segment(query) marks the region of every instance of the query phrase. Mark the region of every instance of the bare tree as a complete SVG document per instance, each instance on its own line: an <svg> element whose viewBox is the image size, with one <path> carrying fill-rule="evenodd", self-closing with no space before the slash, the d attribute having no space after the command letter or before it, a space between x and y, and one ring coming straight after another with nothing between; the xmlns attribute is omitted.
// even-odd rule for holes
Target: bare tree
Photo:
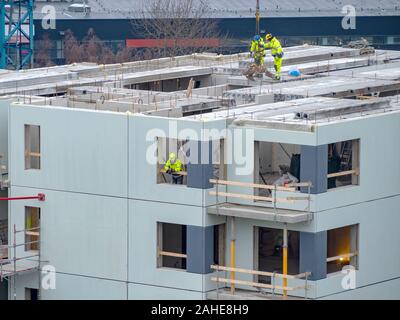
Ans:
<svg viewBox="0 0 400 320"><path fill-rule="evenodd" d="M85 55L83 47L81 45L75 37L72 31L68 29L65 33L64 40L64 54L65 60L67 64L84 61Z"/></svg>
<svg viewBox="0 0 400 320"><path fill-rule="evenodd" d="M165 56L173 56L207 51L211 48L215 49L226 36L222 36L218 30L218 22L214 19L210 19L211 10L206 0L149 0L144 2L141 11L140 9L132 21L133 31L144 38L157 40L151 50L153 58Z"/></svg>
<svg viewBox="0 0 400 320"><path fill-rule="evenodd" d="M111 63L115 63L115 55L111 48L105 44L102 40L97 37L93 28L89 28L87 35L83 40L83 43L84 61L89 62L100 63L104 64Z"/></svg>
<svg viewBox="0 0 400 320"><path fill-rule="evenodd" d="M131 48L124 46L120 46L116 54L115 55L115 62L117 63L121 63L128 62L140 59L139 53L135 50L132 48Z"/></svg>
<svg viewBox="0 0 400 320"><path fill-rule="evenodd" d="M49 67L54 65L54 63L51 59L51 51L53 48L53 44L50 39L48 35L49 34L44 34L42 39L38 41L36 41L37 51L34 58L35 58L35 67Z"/></svg>
<svg viewBox="0 0 400 320"><path fill-rule="evenodd" d="M70 30L66 32L64 40L64 54L66 63L92 62L93 63L104 64L121 63L140 60L150 59L149 50L141 50L127 47L124 45L120 45L116 50L112 50L112 48L104 43L101 39L96 36L94 29L90 28L88 31L86 36L82 41L78 41Z"/></svg>

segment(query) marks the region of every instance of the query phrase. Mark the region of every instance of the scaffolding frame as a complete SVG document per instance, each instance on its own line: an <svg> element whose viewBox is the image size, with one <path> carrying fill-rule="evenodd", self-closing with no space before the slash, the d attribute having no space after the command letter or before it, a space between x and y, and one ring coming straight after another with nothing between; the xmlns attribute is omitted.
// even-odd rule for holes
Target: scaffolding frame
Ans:
<svg viewBox="0 0 400 320"><path fill-rule="evenodd" d="M235 217L231 216L231 239L230 254L231 258L230 267L212 265L211 268L217 271L217 277L213 277L211 280L217 282L217 298L219 295L219 283L230 284L230 291L233 296L235 293L235 285L248 285L258 288L266 288L271 289L274 296L276 289L281 289L283 299L287 299L289 290L296 290L304 288L305 292L305 299L307 299L308 281L308 277L312 274L308 272L293 276L288 275L288 236L287 223L284 224L283 233L283 259L282 263L283 269L283 274L269 273L259 271L240 268L236 268L236 248ZM294 203L297 201L307 201L307 206L304 211L308 211L308 221L311 222L311 189L313 185L311 181L286 184L284 186L272 185L266 185L236 181L213 179L208 181L215 186L215 191L208 191L209 195L215 195L215 202L218 213L220 203L219 196L226 197L224 203L229 203L228 198L235 198L253 201L265 201L273 204L273 209L275 216L273 221L277 221L277 203ZM256 189L265 189L273 191L273 195L269 197L235 193L223 192L219 191L218 185L227 186L232 186ZM267 275L272 277L272 285L268 285L252 282L236 280L236 272L257 275ZM297 188L306 188L308 196L292 196L277 198L277 191L283 191L297 194L302 191ZM294 288L288 287L288 278L305 278L305 286L296 287ZM230 272L230 279L224 278L221 279L218 274L220 270ZM283 286L276 286L275 279L276 274L283 278Z"/></svg>
<svg viewBox="0 0 400 320"><path fill-rule="evenodd" d="M12 277L13 289L13 299L17 300L16 287L16 278L17 276L25 273L39 271L38 299L40 299L41 279L41 275L40 271L41 267L41 262L40 258L41 254L40 249L40 226L34 228L17 230L14 223L13 230L13 245L4 245L0 246L1 250L7 249L7 256L12 250L12 258L7 257L6 259L0 258L0 281L6 280L9 281ZM31 250L36 253L25 256L17 257L17 248L33 244L38 244L38 250ZM17 243L17 234L22 233L24 234L24 236L30 233L38 236L38 240L25 242L25 240L21 243Z"/></svg>

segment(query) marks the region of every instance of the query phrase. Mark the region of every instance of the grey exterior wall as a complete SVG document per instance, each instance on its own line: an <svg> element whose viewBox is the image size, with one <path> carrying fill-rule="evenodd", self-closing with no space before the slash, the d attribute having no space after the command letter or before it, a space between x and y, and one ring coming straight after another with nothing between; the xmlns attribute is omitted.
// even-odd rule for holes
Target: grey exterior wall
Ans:
<svg viewBox="0 0 400 320"><path fill-rule="evenodd" d="M206 141L205 142L199 141L194 141L190 143L192 144L191 150L198 150L197 154L191 157L190 161L187 166L187 186L190 188L206 189L210 189L214 186L208 181L212 178L213 173L212 152L212 141Z"/></svg>
<svg viewBox="0 0 400 320"><path fill-rule="evenodd" d="M311 182L312 184L310 191L312 194L316 194L323 193L327 191L328 158L328 145L322 145L318 146L301 146L301 157L300 181L305 182ZM307 193L309 188L304 187L306 188L302 188L302 192Z"/></svg>
<svg viewBox="0 0 400 320"><path fill-rule="evenodd" d="M326 261L327 257L327 232L325 231L316 233L300 232L300 244L299 265L299 269L300 273L307 272L311 272L309 279L314 281L326 278L327 272L327 265Z"/></svg>
<svg viewBox="0 0 400 320"><path fill-rule="evenodd" d="M214 233L213 226L204 227L192 226L188 225L187 228L187 272L195 273L200 274L204 274L211 273L212 269L210 267L213 263Z"/></svg>

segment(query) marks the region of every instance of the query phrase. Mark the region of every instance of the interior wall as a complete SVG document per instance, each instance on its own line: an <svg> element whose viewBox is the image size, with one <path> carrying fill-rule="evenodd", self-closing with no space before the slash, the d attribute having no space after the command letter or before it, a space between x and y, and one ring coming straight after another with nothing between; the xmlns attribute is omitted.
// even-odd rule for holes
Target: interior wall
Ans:
<svg viewBox="0 0 400 320"><path fill-rule="evenodd" d="M255 232L258 232L258 266L259 270L263 271L283 273L283 255L282 251L283 241L283 230L279 229L265 228L259 227L255 228ZM288 274L299 274L299 232L293 231L288 231Z"/></svg>
<svg viewBox="0 0 400 320"><path fill-rule="evenodd" d="M192 77L186 77L182 78L177 78L168 80L164 80L155 82L141 83L134 87L140 90L144 90L164 92L171 92L185 90L189 87L189 82ZM193 80L198 83L199 87L206 87L211 85L211 76L194 76Z"/></svg>
<svg viewBox="0 0 400 320"><path fill-rule="evenodd" d="M162 229L162 239L159 239L161 245L160 248L164 251L175 253L181 253L186 254L186 226L175 224L163 223L158 224ZM180 268L186 269L186 263L185 259L166 256L162 256L162 266L165 267L175 268L182 269Z"/></svg>
<svg viewBox="0 0 400 320"><path fill-rule="evenodd" d="M340 255L347 253L349 253L351 249L350 246L350 234L351 230L350 227L345 227L336 229L330 230L328 230L328 249L327 253L328 257L332 257Z"/></svg>
<svg viewBox="0 0 400 320"><path fill-rule="evenodd" d="M260 142L259 152L260 160L260 172L264 174L268 172L279 172L279 165L283 164L289 166L291 160L285 152L283 151L282 146L291 157L293 153L294 154L300 154L300 146L292 144L283 144L279 145L279 143L264 142Z"/></svg>

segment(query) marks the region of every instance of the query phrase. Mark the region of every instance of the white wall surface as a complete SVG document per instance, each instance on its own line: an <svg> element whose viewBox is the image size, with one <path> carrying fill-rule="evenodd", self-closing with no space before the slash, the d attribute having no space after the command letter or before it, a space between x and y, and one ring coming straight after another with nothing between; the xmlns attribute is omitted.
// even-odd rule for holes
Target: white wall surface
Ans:
<svg viewBox="0 0 400 320"><path fill-rule="evenodd" d="M203 291L203 275L191 273L181 270L162 268L157 268L157 222L173 223L178 224L202 226L206 209L199 207L169 204L146 201L129 200L129 252L133 254L129 254L129 281L140 284L197 291Z"/></svg>
<svg viewBox="0 0 400 320"><path fill-rule="evenodd" d="M170 299L178 300L200 300L204 299L204 294L200 292L194 291L182 290L171 288L152 286L136 284L129 284L129 300L172 300Z"/></svg>
<svg viewBox="0 0 400 320"><path fill-rule="evenodd" d="M400 195L400 142L399 138L400 126L400 113L382 113L381 115L364 117L351 121L343 121L320 126L317 129L317 143L318 145L355 139L360 139L360 169L359 186L350 186L333 189L317 196L317 211L321 211L329 209L373 200L396 195Z"/></svg>
<svg viewBox="0 0 400 320"><path fill-rule="evenodd" d="M8 166L8 108L11 101L11 99L1 98L0 99L0 153L3 157L4 158L0 159L0 164Z"/></svg>
<svg viewBox="0 0 400 320"><path fill-rule="evenodd" d="M11 124L10 131L10 159L13 167L11 171L11 181L14 186L26 186L47 189L60 190L123 197L127 196L128 175L127 170L127 119L125 115L116 113L58 108L12 105L10 109ZM41 145L41 170L24 170L24 124L40 125Z"/></svg>
<svg viewBox="0 0 400 320"><path fill-rule="evenodd" d="M127 275L127 200L113 197L96 196L83 194L17 187L12 187L12 196L25 196L35 195L40 192L45 194L46 200L42 202L35 200L11 202L11 216L10 227L15 223L18 230L24 229L24 214L25 206L41 207L41 255L42 259L55 267L57 272L67 273L126 281ZM17 239L18 243L24 243L22 232ZM28 254L21 251L25 249L21 246L19 254Z"/></svg>

